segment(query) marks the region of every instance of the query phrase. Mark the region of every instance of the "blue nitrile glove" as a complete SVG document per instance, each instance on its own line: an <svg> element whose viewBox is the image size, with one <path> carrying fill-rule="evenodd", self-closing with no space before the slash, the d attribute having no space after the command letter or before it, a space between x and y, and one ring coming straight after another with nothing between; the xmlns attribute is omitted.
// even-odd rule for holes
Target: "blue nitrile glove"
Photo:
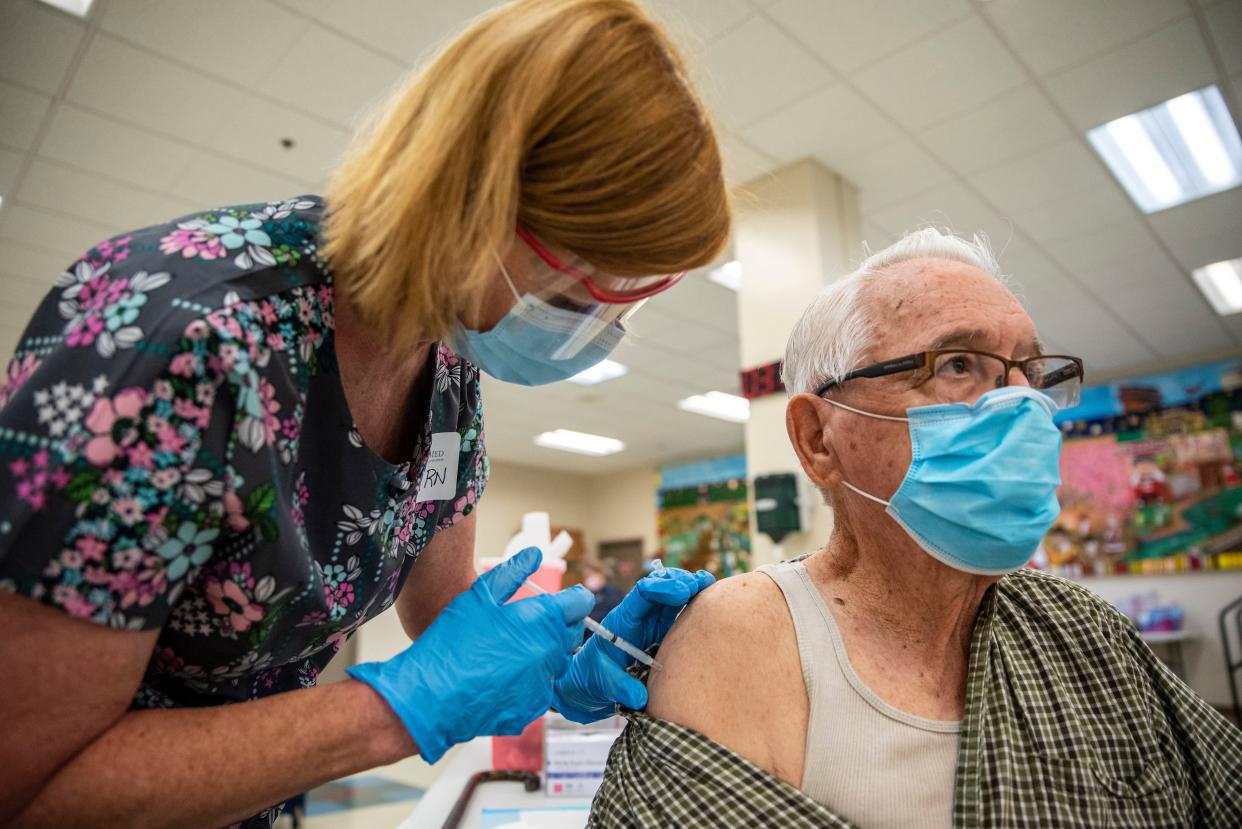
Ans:
<svg viewBox="0 0 1242 829"><path fill-rule="evenodd" d="M572 653L581 644L584 631L582 620L594 606L594 597L583 586L505 604L539 566L542 556L538 548L528 548L479 577L469 590L456 597L409 648L385 662L365 663L347 669L349 675L372 686L398 715L427 761L434 764L450 746L483 735L515 735L547 710L552 698L552 682L567 671Z"/></svg>
<svg viewBox="0 0 1242 829"><path fill-rule="evenodd" d="M592 636L573 660L569 671L554 683L554 707L566 717L578 723L588 723L612 715L616 702L639 711L647 705L647 691L644 685L625 671L632 658L599 636ZM666 568L662 573L649 575L640 580L632 591L603 619L602 626L642 649L661 641L686 603L700 591L715 582L714 577L705 571L694 573L675 568Z"/></svg>

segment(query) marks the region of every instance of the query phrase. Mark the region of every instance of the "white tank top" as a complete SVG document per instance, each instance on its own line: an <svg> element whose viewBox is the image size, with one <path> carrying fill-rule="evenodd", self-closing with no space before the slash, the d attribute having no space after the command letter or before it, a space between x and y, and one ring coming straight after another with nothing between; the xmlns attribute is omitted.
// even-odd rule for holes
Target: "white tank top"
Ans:
<svg viewBox="0 0 1242 829"><path fill-rule="evenodd" d="M830 611L801 561L759 567L782 591L793 620L809 705L809 715L801 789L809 796L864 829L919 826L952 826L954 783L960 721L932 720L910 715L883 701L860 679L851 666L841 634Z"/></svg>

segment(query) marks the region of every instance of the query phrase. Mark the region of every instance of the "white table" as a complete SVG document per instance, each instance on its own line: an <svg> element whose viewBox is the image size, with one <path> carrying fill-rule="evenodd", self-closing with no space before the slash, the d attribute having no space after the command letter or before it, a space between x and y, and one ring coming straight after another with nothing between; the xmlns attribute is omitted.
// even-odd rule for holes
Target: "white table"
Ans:
<svg viewBox="0 0 1242 829"><path fill-rule="evenodd" d="M1186 680L1185 661L1183 647L1184 643L1198 638L1197 634L1185 629L1173 631L1141 631L1140 636L1159 654L1161 649L1165 650L1164 661L1181 679Z"/></svg>
<svg viewBox="0 0 1242 829"><path fill-rule="evenodd" d="M440 829L471 776L477 772L491 770L491 737L476 739L462 745L407 819L400 824L398 829ZM548 797L543 790L528 793L521 782L498 781L482 784L476 788L469 807L460 825L462 829L478 829L480 823L479 816L481 808L559 808L569 806L590 806L592 798L562 797ZM583 827L589 813L582 811Z"/></svg>

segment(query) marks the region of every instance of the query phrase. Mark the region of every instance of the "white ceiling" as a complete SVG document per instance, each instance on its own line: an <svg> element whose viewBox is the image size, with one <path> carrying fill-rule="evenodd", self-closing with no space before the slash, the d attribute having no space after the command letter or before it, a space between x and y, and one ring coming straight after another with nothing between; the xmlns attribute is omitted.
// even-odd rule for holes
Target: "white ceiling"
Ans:
<svg viewBox="0 0 1242 829"><path fill-rule="evenodd" d="M1242 315L1219 318L1193 287L1187 271L1206 262L1242 255L1242 189L1146 216L1135 208L1085 142L1085 129L1209 83L1220 85L1237 121L1242 104L1242 0L653 0L650 4L679 36L722 131L731 178L741 183L808 155L841 172L860 188L865 234L874 247L926 221L989 233L1045 336L1056 348L1084 355L1093 377L1117 375L1242 351ZM0 354L11 351L27 317L59 271L90 245L108 235L203 207L317 191L360 113L466 19L492 4L482 0L100 0L86 23L29 0L2 0L0 9ZM632 370L625 378L589 388L567 384L532 390L486 382L489 440L494 458L588 473L741 449L741 427L678 411L674 401L711 388L736 391L738 352L734 295L696 274L634 318L638 335L617 357ZM628 451L603 460L533 447L534 433L559 426L625 439Z"/></svg>

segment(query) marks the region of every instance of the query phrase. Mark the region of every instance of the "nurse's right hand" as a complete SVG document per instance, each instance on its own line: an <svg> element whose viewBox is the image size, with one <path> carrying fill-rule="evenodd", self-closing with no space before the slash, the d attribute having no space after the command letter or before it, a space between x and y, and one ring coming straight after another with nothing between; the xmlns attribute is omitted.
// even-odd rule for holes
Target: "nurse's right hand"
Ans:
<svg viewBox="0 0 1242 829"><path fill-rule="evenodd" d="M373 687L397 714L427 761L434 764L450 746L482 735L514 735L547 710L552 700L552 683L568 669L571 655L583 641L583 620L594 606L594 595L580 586L549 595L540 595L505 604L539 566L542 557L538 548L528 548L479 577L469 590L456 597L409 648L386 662L366 663L349 668L347 674Z"/></svg>

